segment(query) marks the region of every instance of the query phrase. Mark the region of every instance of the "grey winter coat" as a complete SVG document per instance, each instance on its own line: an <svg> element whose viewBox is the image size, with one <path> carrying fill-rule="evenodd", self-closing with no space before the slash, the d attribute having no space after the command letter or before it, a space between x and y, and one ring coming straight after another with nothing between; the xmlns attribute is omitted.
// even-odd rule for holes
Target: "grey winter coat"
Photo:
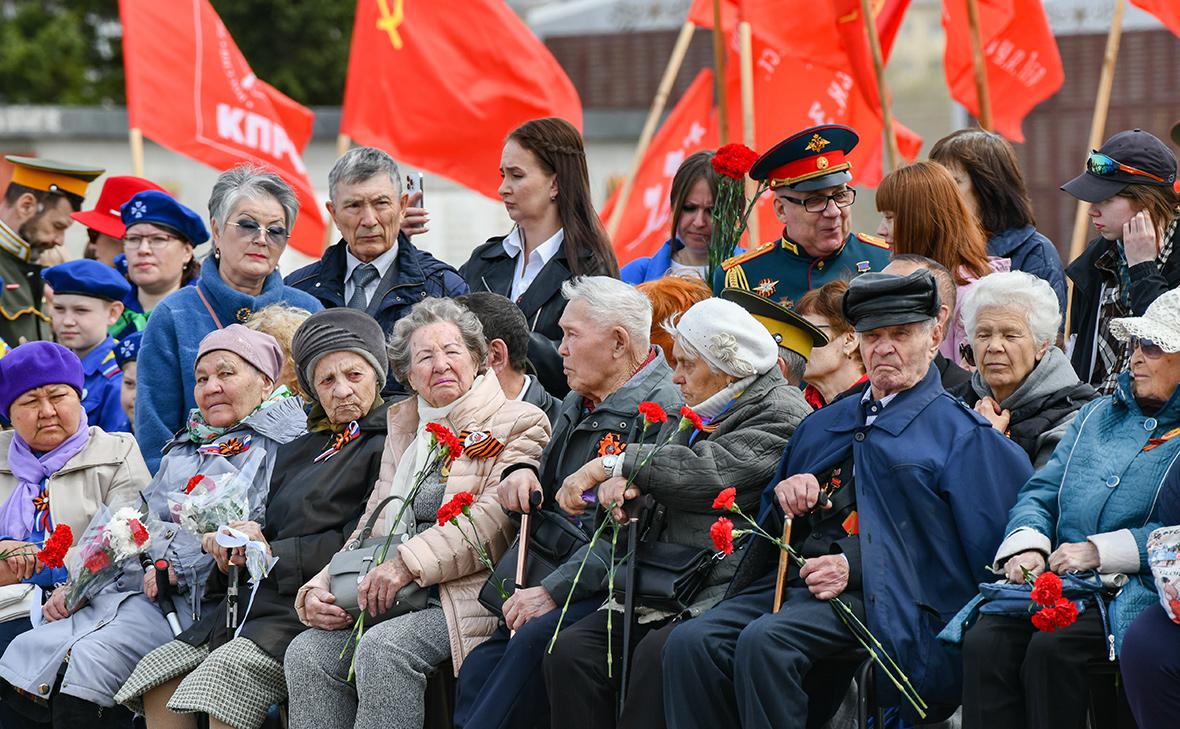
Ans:
<svg viewBox="0 0 1180 729"><path fill-rule="evenodd" d="M1046 464L1080 407L1099 395L1092 387L1080 381L1069 360L1063 352L1051 346L1017 389L999 405L1011 413L1007 435L1027 452L1035 470ZM972 408L981 398L993 396L991 389L983 380L979 370L972 373L969 386L963 394L964 399Z"/></svg>
<svg viewBox="0 0 1180 729"><path fill-rule="evenodd" d="M736 503L747 515L757 515L760 496L774 472L791 435L811 409L798 388L787 383L776 366L758 378L708 425L716 430L695 435L692 429L677 433L670 444L662 448L636 476L635 484L642 493L649 494L666 509L660 541L713 549L709 528L722 513L711 508L714 500L724 488L736 488ZM717 562L688 612L695 617L719 602L740 560L728 559ZM665 442L678 427L679 418L670 413L669 421L655 438L648 436L646 446L629 445L623 458L622 475L630 477L638 465L657 444Z"/></svg>
<svg viewBox="0 0 1180 729"><path fill-rule="evenodd" d="M143 571L138 565L128 564L118 583L103 590L91 602L63 620L47 623L17 637L4 654L3 678L16 687L45 698L53 688L64 660L70 656L61 685L61 692L103 706L114 706L113 696L120 689L142 657L174 637L158 606L142 593ZM227 462L237 471L250 458L262 458L251 487L251 506L264 505L278 445L291 441L306 431L306 419L300 398L289 397L247 417L235 429L215 440L210 446L250 435L249 450L227 457L200 451L184 431L168 445L156 476L144 491L151 510L166 522L160 547L153 541L152 556L166 555L178 572L178 585L172 598L183 629L188 627L198 615L202 591L213 563L201 550L198 538L168 522L167 494L181 490L193 475L224 473Z"/></svg>

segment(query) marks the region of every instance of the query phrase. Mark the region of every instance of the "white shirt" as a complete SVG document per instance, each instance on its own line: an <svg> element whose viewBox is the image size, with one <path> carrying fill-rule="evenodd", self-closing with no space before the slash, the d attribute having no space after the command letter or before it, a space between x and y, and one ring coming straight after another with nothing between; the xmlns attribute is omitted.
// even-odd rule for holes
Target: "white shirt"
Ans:
<svg viewBox="0 0 1180 729"><path fill-rule="evenodd" d="M523 401L533 379L531 375L525 373L522 387L519 393L512 399L518 401Z"/></svg>
<svg viewBox="0 0 1180 729"><path fill-rule="evenodd" d="M564 232L561 228L550 238L533 250L525 262L523 254L523 243L519 227L515 227L501 243L507 255L517 259L509 298L516 301L524 294L543 268L560 250L564 237Z"/></svg>
<svg viewBox="0 0 1180 729"><path fill-rule="evenodd" d="M370 262L377 270L378 276L365 287L366 301L371 304L381 282L396 259L398 250L398 244L396 240L391 248ZM346 248L346 263L344 301L348 302L354 293L355 285L352 279L353 271L363 263Z"/></svg>

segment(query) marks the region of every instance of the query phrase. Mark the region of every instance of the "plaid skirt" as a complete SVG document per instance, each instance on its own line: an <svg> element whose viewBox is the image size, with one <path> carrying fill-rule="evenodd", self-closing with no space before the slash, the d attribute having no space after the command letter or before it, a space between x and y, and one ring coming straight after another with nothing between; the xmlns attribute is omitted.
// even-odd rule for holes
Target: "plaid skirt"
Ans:
<svg viewBox="0 0 1180 729"><path fill-rule="evenodd" d="M185 676L167 705L175 713L205 713L236 729L254 729L261 726L271 705L287 701L287 691L282 664L246 638L236 638L210 652L207 646L195 647L178 640L171 641L148 654L140 662L124 686L115 697L115 701L141 713L144 694L180 676Z"/></svg>

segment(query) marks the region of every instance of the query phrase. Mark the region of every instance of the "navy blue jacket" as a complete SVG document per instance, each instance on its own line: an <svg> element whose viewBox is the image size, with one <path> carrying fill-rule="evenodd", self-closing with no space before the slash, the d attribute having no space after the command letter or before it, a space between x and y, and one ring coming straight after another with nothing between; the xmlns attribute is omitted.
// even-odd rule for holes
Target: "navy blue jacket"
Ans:
<svg viewBox="0 0 1180 729"><path fill-rule="evenodd" d="M1020 270L1045 280L1051 285L1058 299L1061 315L1065 316L1067 290L1064 269L1059 253L1051 241L1039 232L1032 225L1006 230L992 236L987 244L988 255L1011 259L1011 270Z"/></svg>
<svg viewBox="0 0 1180 729"><path fill-rule="evenodd" d="M933 365L923 380L891 401L868 428L859 396L842 398L806 417L790 439L778 470L763 494L760 521L772 534L781 530L781 514L774 497L774 486L787 476L802 473L823 474L846 460L851 450L854 464L864 602L868 625L930 706L953 710L961 696L961 658L946 651L936 640L937 633L977 591L978 583L994 579L986 570L1003 538L1008 512L1032 471L1027 454L941 387L938 370ZM740 568L733 588L741 578L757 578Z"/></svg>
<svg viewBox="0 0 1180 729"><path fill-rule="evenodd" d="M453 267L414 247L407 236L399 232L397 256L394 263L379 283L377 291L366 311L378 321L387 336L391 334L396 321L406 315L412 305L428 297L448 298L468 293L469 288ZM345 307L346 242L342 240L327 249L321 259L290 274L285 280L286 285L313 295L326 308ZM404 392L404 388L394 379L390 370L386 388L386 394Z"/></svg>

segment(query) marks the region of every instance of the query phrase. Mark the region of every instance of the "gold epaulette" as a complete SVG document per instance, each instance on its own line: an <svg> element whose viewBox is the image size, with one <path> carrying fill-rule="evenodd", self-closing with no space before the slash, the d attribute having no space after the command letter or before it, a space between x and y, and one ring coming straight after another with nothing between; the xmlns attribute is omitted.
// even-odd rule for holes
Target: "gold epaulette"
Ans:
<svg viewBox="0 0 1180 729"><path fill-rule="evenodd" d="M722 269L727 271L735 266L742 264L767 252L774 249L778 244L777 240L763 244L749 251L725 260L721 264Z"/></svg>
<svg viewBox="0 0 1180 729"><path fill-rule="evenodd" d="M888 250L891 250L891 246L885 239L865 233L856 233L856 237L861 241L867 244Z"/></svg>

